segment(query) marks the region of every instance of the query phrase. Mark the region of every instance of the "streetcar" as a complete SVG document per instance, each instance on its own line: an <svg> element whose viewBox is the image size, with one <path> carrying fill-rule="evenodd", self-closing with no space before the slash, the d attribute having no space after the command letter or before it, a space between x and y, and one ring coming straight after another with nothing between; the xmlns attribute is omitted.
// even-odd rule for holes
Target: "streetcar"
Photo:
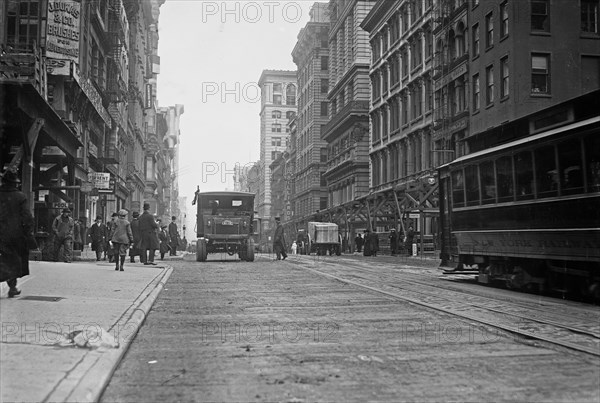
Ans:
<svg viewBox="0 0 600 403"><path fill-rule="evenodd" d="M254 235L254 193L224 191L222 192L196 192L194 201L197 205L197 230L196 261L205 262L209 253L226 253L230 256L237 255L241 260L254 261L255 254Z"/></svg>
<svg viewBox="0 0 600 403"><path fill-rule="evenodd" d="M470 268L478 272L478 281L482 283L502 282L509 288L540 291L556 291L581 295L596 300L600 299L600 116L598 110L582 119L571 119L569 123L507 142L458 158L439 168L442 265L452 266L459 270Z"/></svg>

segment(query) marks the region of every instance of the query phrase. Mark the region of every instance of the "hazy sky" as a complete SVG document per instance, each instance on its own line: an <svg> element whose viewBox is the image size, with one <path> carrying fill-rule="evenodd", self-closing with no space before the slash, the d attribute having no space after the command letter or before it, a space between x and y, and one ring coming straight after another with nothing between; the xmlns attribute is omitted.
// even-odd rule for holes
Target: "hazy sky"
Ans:
<svg viewBox="0 0 600 403"><path fill-rule="evenodd" d="M161 71L158 77L157 95L159 106L182 104L186 107L180 123L180 166L179 187L181 196L187 196L190 203L197 185L204 191L233 189L232 172L235 163L243 165L259 160L260 130L260 95L257 84L263 69L296 70L291 56L299 31L309 19L308 13L313 1L225 1L167 0L160 10L159 27L159 55L161 59Z"/></svg>

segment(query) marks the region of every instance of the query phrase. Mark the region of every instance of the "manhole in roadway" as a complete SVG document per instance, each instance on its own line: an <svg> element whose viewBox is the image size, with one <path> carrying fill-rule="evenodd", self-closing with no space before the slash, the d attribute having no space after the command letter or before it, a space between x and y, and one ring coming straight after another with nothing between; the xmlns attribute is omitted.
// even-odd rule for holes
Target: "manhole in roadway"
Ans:
<svg viewBox="0 0 600 403"><path fill-rule="evenodd" d="M26 300L41 301L52 302L56 302L62 299L63 299L63 297L45 296L25 296L18 299L22 300Z"/></svg>

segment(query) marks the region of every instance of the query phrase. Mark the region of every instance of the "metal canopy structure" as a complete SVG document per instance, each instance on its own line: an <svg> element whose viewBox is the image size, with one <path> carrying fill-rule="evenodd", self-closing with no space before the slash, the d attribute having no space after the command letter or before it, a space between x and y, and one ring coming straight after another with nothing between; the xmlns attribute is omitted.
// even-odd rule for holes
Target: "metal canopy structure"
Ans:
<svg viewBox="0 0 600 403"><path fill-rule="evenodd" d="M419 178L372 192L366 195L340 205L316 212L307 216L293 218L283 223L287 233L295 236L299 229L307 228L308 221L332 222L338 225L343 235L349 240L360 230L367 229L374 231L381 227L386 231L392 228L399 228L404 234L409 224L419 219L421 250L423 250L424 221L426 217L435 218L439 217L439 206L437 172L433 171L420 172ZM290 239L296 239L292 235Z"/></svg>

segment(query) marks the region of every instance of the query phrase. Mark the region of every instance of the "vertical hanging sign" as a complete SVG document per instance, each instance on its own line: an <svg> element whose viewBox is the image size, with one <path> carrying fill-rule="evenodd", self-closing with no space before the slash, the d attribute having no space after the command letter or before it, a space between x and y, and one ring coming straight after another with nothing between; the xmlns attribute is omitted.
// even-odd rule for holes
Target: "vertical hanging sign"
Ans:
<svg viewBox="0 0 600 403"><path fill-rule="evenodd" d="M51 58L65 60L71 60L79 64L80 23L80 2L72 0L50 0L48 3L47 38L46 43L46 57Z"/></svg>

